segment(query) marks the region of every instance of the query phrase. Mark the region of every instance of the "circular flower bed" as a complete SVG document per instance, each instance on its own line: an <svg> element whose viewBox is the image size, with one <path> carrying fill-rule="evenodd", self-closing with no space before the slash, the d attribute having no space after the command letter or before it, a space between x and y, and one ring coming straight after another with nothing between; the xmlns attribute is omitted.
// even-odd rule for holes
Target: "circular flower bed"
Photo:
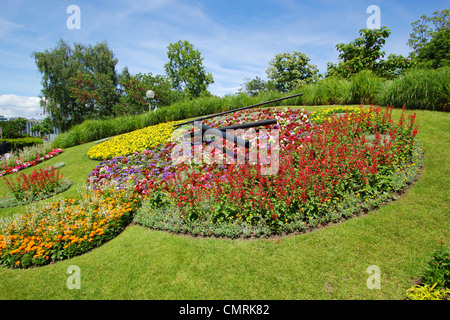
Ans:
<svg viewBox="0 0 450 320"><path fill-rule="evenodd" d="M404 113L398 123L391 120L391 110L372 107L368 109L358 108L336 108L322 109L309 115L302 110L281 109L249 110L234 113L227 117L206 121L208 126L217 128L242 123L277 118L278 123L264 129L270 130L279 129L277 174L263 175L261 169L267 166L260 163L250 164L249 153L245 157L245 163L230 164L225 152L221 162L216 159L215 163L195 162L195 145L190 155L177 162L173 157L177 142L172 141L151 150L102 162L91 174L88 181L91 188L100 189L105 186L113 186L117 188L131 188L136 192L146 196L147 200L134 219L136 223L159 229L196 234L235 237L241 235L254 236L301 231L331 222L336 222L363 211L368 211L393 198L416 178L422 163L421 149L415 138L417 132L414 115L406 120ZM265 145L269 160L273 149ZM254 143L258 143L254 136L249 138ZM238 148L233 148L234 155L239 153ZM212 157L216 155L213 148Z"/></svg>
<svg viewBox="0 0 450 320"><path fill-rule="evenodd" d="M117 236L131 221L134 213L140 205L140 198L134 194L123 190L114 192L100 191L85 194L81 200L71 199L64 199L38 209L33 207L28 212L17 218L3 219L0 225L0 263L5 266L20 268L46 264L78 255L86 252Z"/></svg>

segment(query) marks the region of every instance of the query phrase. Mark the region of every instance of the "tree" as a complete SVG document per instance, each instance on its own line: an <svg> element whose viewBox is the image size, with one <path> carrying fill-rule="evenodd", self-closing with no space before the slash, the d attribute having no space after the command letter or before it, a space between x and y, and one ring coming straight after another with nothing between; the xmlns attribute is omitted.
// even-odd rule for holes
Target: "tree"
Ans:
<svg viewBox="0 0 450 320"><path fill-rule="evenodd" d="M6 121L1 122L2 132L2 137L8 139L12 139L21 138L25 136L21 132L25 130L26 129L26 125L28 122L28 120L24 118L20 117Z"/></svg>
<svg viewBox="0 0 450 320"><path fill-rule="evenodd" d="M183 41L179 40L178 42L169 44L167 53L169 61L164 67L174 89L184 92L188 98L193 98L198 97L203 94L208 94L207 87L212 83L214 83L213 76L209 73L206 72L204 67L202 64L203 59L200 52L194 49L193 45L187 41Z"/></svg>
<svg viewBox="0 0 450 320"><path fill-rule="evenodd" d="M413 30L408 41L408 46L413 49L410 55L414 62L420 66L428 66L433 68L437 68L443 66L448 65L450 61L450 10L446 9L442 11L437 11L433 13L433 16L429 17L422 15L419 20L412 23Z"/></svg>
<svg viewBox="0 0 450 320"><path fill-rule="evenodd" d="M89 71L84 72L78 71L71 79L72 83L70 90L71 96L79 106L81 112L81 108L85 119L90 118L106 117L113 115L113 109L115 104L118 103L119 95L116 86L110 76L105 74L89 72Z"/></svg>
<svg viewBox="0 0 450 320"><path fill-rule="evenodd" d="M82 122L85 118L85 113L86 106L78 102L71 94L72 77L78 72L90 72L94 74L103 74L110 78L113 84L117 84L117 79L115 70L115 66L118 62L113 53L109 48L106 42L100 43L94 46L75 43L73 47L63 40L61 38L55 48L41 52L34 52L33 55L37 66L42 75L41 105L45 111L50 114L61 131L65 131L73 125Z"/></svg>
<svg viewBox="0 0 450 320"><path fill-rule="evenodd" d="M338 64L328 63L327 76L336 76L348 78L363 70L369 70L379 76L391 79L397 77L410 67L411 63L410 59L400 55L392 54L388 56L387 60L384 60L385 52L381 50L385 43L391 32L385 25L378 29L362 29L359 31L360 37L346 44L341 42L335 46L340 53L338 60L340 60Z"/></svg>
<svg viewBox="0 0 450 320"><path fill-rule="evenodd" d="M41 124L34 124L31 128L31 132L39 133L41 135L47 135L53 133L54 129L53 130L53 125L51 119L48 117L46 117Z"/></svg>
<svg viewBox="0 0 450 320"><path fill-rule="evenodd" d="M268 91L270 87L269 83L263 80L257 76L256 78L251 80L248 78L244 78L244 83L239 90L239 92L247 94L251 96L255 96L262 92Z"/></svg>
<svg viewBox="0 0 450 320"><path fill-rule="evenodd" d="M377 74L381 67L381 58L383 58L385 54L381 49L391 32L387 27L383 26L378 29L362 29L359 31L360 37L347 44L343 43L339 43L335 46L340 53L338 60L341 60L337 65L329 62L327 73L328 76L337 75L346 78L364 69L368 69Z"/></svg>
<svg viewBox="0 0 450 320"><path fill-rule="evenodd" d="M265 71L268 77L275 88L277 90L281 92L286 92L294 89L298 86L314 82L319 78L319 73L316 65L309 64L310 59L304 54L300 52L295 51L292 53L287 53L277 54L269 63L270 67Z"/></svg>
<svg viewBox="0 0 450 320"><path fill-rule="evenodd" d="M410 59L402 56L403 55L390 54L386 60L381 60L380 66L378 70L377 69L377 74L382 77L389 79L393 79L405 73L404 72L412 66L412 63Z"/></svg>
<svg viewBox="0 0 450 320"><path fill-rule="evenodd" d="M127 76L121 78L120 85L122 87L123 94L121 95L119 103L115 107L115 115L125 115L138 114L149 111L149 103L159 108L162 107L167 106L183 98L183 94L181 92L172 90L170 81L167 77L160 75L153 76L152 73L143 74L142 72L138 74L134 75L127 74ZM146 91L151 90L155 92L155 96L150 102L146 96Z"/></svg>
<svg viewBox="0 0 450 320"><path fill-rule="evenodd" d="M435 11L432 17L427 17L426 15L422 15L419 20L412 23L413 31L410 35L407 45L413 49L412 55L413 54L417 53L418 49L424 46L434 37L436 33L445 29L448 29L450 25L449 17L450 13L449 9L446 9L442 11ZM431 22L432 26L429 25Z"/></svg>

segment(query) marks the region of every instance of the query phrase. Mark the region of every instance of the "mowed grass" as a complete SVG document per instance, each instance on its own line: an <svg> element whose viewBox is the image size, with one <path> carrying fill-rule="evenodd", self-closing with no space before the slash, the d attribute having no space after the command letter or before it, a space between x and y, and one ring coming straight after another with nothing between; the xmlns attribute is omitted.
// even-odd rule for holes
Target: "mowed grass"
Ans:
<svg viewBox="0 0 450 320"><path fill-rule="evenodd" d="M419 126L419 135L425 154L425 166L419 180L401 198L366 215L305 234L272 239L242 240L195 238L158 231L135 225L131 225L115 239L83 255L47 266L22 270L0 268L0 299L288 299L404 299L406 291L420 275L433 250L439 246L439 241L444 241L448 248L450 231L449 198L449 170L447 162L450 155L450 113L415 110ZM93 143L65 149L63 154L40 165L45 166L63 161L67 165L60 170L75 182L83 183L91 169L98 163L87 159L86 152ZM365 271L374 264L380 268L381 289L369 289L366 284L370 275ZM69 290L67 268L73 264L80 268L81 288ZM0 209L0 217L21 212L24 208ZM77 195L73 187L62 196ZM311 112L319 107L304 107ZM0 190L5 190L4 182L0 182ZM401 113L396 109L395 117Z"/></svg>

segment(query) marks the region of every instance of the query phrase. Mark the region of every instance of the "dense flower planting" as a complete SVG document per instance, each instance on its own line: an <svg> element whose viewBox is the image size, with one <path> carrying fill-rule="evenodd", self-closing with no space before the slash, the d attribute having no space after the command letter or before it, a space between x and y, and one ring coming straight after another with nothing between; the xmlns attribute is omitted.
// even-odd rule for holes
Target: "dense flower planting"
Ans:
<svg viewBox="0 0 450 320"><path fill-rule="evenodd" d="M112 138L91 148L88 152L88 156L92 159L100 160L113 158L113 157L130 155L136 152L142 152L148 149L159 145L165 143L169 140L174 129L173 125L178 122L167 122L169 123L164 123L138 130Z"/></svg>
<svg viewBox="0 0 450 320"><path fill-rule="evenodd" d="M216 158L215 163L195 162L192 153L180 162L174 161L174 152L179 145L172 135L174 123L158 126L117 137L90 150L90 156L104 159L89 175L83 200L66 199L26 214L12 221L3 220L0 224L0 264L13 267L25 267L44 264L73 256L87 251L116 236L133 218L136 223L155 228L197 234L235 237L241 234L248 236L300 231L322 224L347 218L362 210L369 210L389 199L395 198L395 193L402 190L416 178L422 164L422 151L416 139L415 115L407 117L403 114L397 123L391 119L391 109L367 108L336 109L309 114L302 110L272 108L237 112L224 117L210 119L204 123L214 128L261 120L277 119L277 123L262 130L254 130L246 137L257 146L259 160L256 164L250 162L251 155L246 151L243 163L229 162L226 154L219 154L216 149L209 150ZM277 151L277 171L273 174L262 174L262 168L271 163L262 163L261 151L270 156ZM191 152L206 145L189 144ZM271 129L277 131L277 140L270 136ZM241 151L235 146L230 152L236 155Z"/></svg>
<svg viewBox="0 0 450 320"><path fill-rule="evenodd" d="M34 166L44 161L52 158L62 153L62 149L58 148L57 148L55 149L54 149L43 157L39 156L39 154L36 155L36 159L32 161L23 162L20 158L16 160L14 165L13 166L9 166L5 164L0 167L0 176L4 176L13 173L20 171L26 168Z"/></svg>
<svg viewBox="0 0 450 320"><path fill-rule="evenodd" d="M391 120L389 111L384 113L379 109L371 109L370 112L348 113L341 117L332 118L320 126L309 127L309 135L296 135L287 130L282 130L281 136L282 146L278 171L276 175L263 176L258 174L261 164L239 166L233 165L210 167L202 166L188 175L183 174L189 169L189 164L182 167L170 178L168 190L185 220L203 220L206 211L212 210L213 221L244 221L250 225L268 225L270 229L290 231L299 222L308 223L311 218L320 224L342 218L336 209L347 205L346 199L356 195L366 202L370 202L379 195L393 187L395 163L404 162L411 163L414 140L417 130L414 124L414 116L407 123L403 117L397 125ZM375 139L369 141L366 137L373 135ZM205 172L209 179L205 182Z"/></svg>
<svg viewBox="0 0 450 320"><path fill-rule="evenodd" d="M154 224L156 219L167 220L167 212L172 212L177 224L206 225L205 221L211 224L227 223L261 227L269 232L301 230L308 226L334 221L350 216L361 208L370 209L387 200L413 180L421 165L421 150L414 140L417 131L414 114L407 120L404 114L398 123L391 120L391 109L336 108L322 109L309 116L302 110L281 109L249 110L205 122L212 127L221 127L235 124L276 118L279 123L266 129L280 129L280 159L277 174L266 176L259 175L261 164L230 165L224 160L222 165L201 163L194 166L192 162L174 165L169 150L173 149L174 143L170 142L159 148L102 162L91 174L88 180L93 189L113 185L120 189L127 185L142 194L148 195L151 203L135 220L146 221L145 224ZM148 220L150 215L154 216L153 221Z"/></svg>
<svg viewBox="0 0 450 320"><path fill-rule="evenodd" d="M8 187L19 202L28 198L33 198L42 193L51 193L63 182L63 178L59 171L53 168L50 170L41 169L39 170L34 170L31 174L27 175L21 172L16 178L16 183L13 178L11 180L5 177L3 177Z"/></svg>
<svg viewBox="0 0 450 320"><path fill-rule="evenodd" d="M56 261L68 258L84 253L117 236L131 221L133 214L140 205L141 199L132 193L124 191L115 191L114 194L97 191L85 195L81 200L71 199L66 199L53 203L38 210L33 208L18 218L12 219L5 219L0 226L0 263L5 266L22 268L37 265L43 265Z"/></svg>
<svg viewBox="0 0 450 320"><path fill-rule="evenodd" d="M0 207L7 207L26 204L35 201L47 198L68 189L73 183L69 180L64 178L57 168L51 167L49 170L47 169L34 170L31 174L27 175L23 173L16 175L10 179L3 177L10 192L5 196L0 196Z"/></svg>

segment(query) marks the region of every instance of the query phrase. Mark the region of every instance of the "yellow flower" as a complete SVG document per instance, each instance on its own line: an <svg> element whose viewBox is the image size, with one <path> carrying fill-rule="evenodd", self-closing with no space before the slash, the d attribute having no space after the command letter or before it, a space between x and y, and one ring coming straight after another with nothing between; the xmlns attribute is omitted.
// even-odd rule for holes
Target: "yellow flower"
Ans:
<svg viewBox="0 0 450 320"><path fill-rule="evenodd" d="M88 156L92 159L107 159L120 156L124 156L132 154L135 152L141 152L152 147L168 142L175 128L172 126L179 121L172 121L174 122L163 123L141 129L128 133L117 136L102 143L94 146L88 151Z"/></svg>

